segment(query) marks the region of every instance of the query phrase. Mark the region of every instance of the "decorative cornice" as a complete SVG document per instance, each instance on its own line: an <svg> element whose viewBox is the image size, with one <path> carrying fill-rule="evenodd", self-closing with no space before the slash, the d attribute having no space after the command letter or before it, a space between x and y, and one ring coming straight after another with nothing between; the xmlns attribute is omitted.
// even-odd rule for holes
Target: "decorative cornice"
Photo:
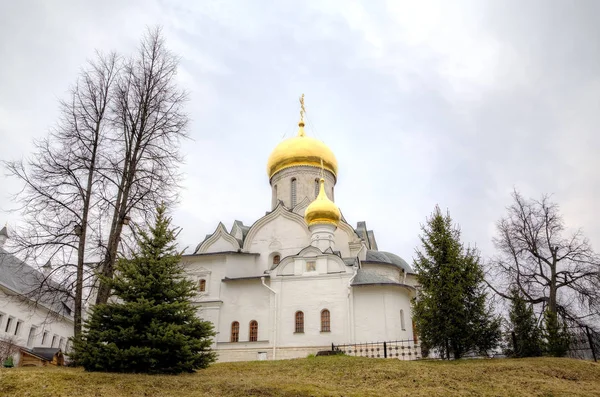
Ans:
<svg viewBox="0 0 600 397"><path fill-rule="evenodd" d="M319 179L321 175L321 168L319 167L307 165L294 165L279 171L270 179L271 184L279 182L281 180L294 175L307 175L314 176ZM335 185L337 180L335 175L329 169L325 169L324 175L325 179L331 182Z"/></svg>

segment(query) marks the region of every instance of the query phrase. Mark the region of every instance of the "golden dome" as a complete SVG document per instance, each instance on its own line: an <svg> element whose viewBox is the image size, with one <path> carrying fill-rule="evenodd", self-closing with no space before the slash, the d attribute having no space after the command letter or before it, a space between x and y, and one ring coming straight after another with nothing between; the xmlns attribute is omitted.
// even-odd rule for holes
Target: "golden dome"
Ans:
<svg viewBox="0 0 600 397"><path fill-rule="evenodd" d="M324 185L325 181L322 177L320 180L320 189L317 198L309 205L305 211L305 220L309 226L317 224L332 224L336 226L338 225L341 218L341 213L338 207L326 196Z"/></svg>
<svg viewBox="0 0 600 397"><path fill-rule="evenodd" d="M299 121L299 131L297 136L292 138L287 139L277 145L269 157L267 167L267 172L270 179L278 172L284 169L295 166L306 166L321 167L321 160L323 168L332 172L337 178L337 161L331 149L322 142L316 139L306 136L304 130L304 120Z"/></svg>

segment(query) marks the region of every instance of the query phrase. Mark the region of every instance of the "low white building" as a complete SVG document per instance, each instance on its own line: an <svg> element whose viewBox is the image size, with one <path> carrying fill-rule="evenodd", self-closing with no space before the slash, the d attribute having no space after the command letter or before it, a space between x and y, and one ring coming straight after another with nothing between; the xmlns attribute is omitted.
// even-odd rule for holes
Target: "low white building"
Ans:
<svg viewBox="0 0 600 397"><path fill-rule="evenodd" d="M72 301L65 295L54 293L40 293L36 291L46 278L43 273L23 262L3 248L8 236L6 226L0 232L0 351L6 351L9 345L14 346L15 366L19 359L19 349L28 349L44 347L60 348L64 352L69 350L69 338L73 336Z"/></svg>
<svg viewBox="0 0 600 397"><path fill-rule="evenodd" d="M201 293L198 299L199 315L214 324L217 333L214 346L221 361L294 358L331 348L331 344L404 340L413 340L414 336L410 312L410 301L415 293L415 276L410 266L399 256L378 250L373 231L367 230L365 222L359 222L356 228L348 224L333 201L338 170L336 158L324 143L305 135L302 116L298 136L282 141L270 155L267 170L272 191L271 210L249 227L236 220L228 231L222 223L198 245L193 254L183 256L183 263L189 276L197 282Z"/></svg>

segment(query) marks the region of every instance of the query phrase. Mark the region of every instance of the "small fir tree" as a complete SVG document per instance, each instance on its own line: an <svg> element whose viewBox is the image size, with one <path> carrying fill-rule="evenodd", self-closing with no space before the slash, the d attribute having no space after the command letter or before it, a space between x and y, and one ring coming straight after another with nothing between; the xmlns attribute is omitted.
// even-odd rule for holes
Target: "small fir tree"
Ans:
<svg viewBox="0 0 600 397"><path fill-rule="evenodd" d="M500 318L494 317L487 304L483 281L483 274L476 249L466 248L460 243L460 230L452 225L452 220L449 214L443 215L437 205L432 215L422 227L421 241L423 245L422 250L417 249L414 263L420 288L417 299L413 300L413 317L423 346L440 351L444 358L459 358L468 352L475 351L479 353L487 352L497 346L500 340Z"/></svg>
<svg viewBox="0 0 600 397"><path fill-rule="evenodd" d="M74 361L89 371L129 372L142 373L171 373L192 372L197 369L206 367L215 360L215 353L211 351L211 339L214 335L212 323L197 318L196 311L190 300L195 294L195 284L185 278L180 262L180 255L176 250L176 231L170 228L170 219L166 215L165 206L157 208L155 224L148 232L140 231L137 252L129 259L118 260L117 276L109 282L118 301L97 305L93 308L82 337L74 341Z"/></svg>
<svg viewBox="0 0 600 397"><path fill-rule="evenodd" d="M510 345L509 355L515 357L534 357L541 356L543 344L541 331L537 324L533 306L526 303L523 297L515 287L511 291L511 305L509 315L511 333L509 339L509 347Z"/></svg>
<svg viewBox="0 0 600 397"><path fill-rule="evenodd" d="M557 314L552 312L549 310L545 310L544 315L544 324L545 322L544 334L546 345L546 353L555 357L565 357L569 348L570 340L565 321L561 325Z"/></svg>

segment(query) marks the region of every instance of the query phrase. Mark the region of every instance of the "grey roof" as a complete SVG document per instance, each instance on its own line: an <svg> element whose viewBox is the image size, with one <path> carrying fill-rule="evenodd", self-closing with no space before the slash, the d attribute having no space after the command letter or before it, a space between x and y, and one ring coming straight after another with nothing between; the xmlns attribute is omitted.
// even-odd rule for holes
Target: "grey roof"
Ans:
<svg viewBox="0 0 600 397"><path fill-rule="evenodd" d="M232 281L247 280L260 279L264 277L269 277L267 276L263 274L264 275L252 276L239 277L235 277L229 278L231 277L226 277L221 280L223 282Z"/></svg>
<svg viewBox="0 0 600 397"><path fill-rule="evenodd" d="M8 233L7 228L5 225L0 231L0 236L3 236L8 237Z"/></svg>
<svg viewBox="0 0 600 397"><path fill-rule="evenodd" d="M410 265L403 259L397 255L387 252L383 251L367 250L365 262L374 262L379 263L390 264L402 269L407 273L412 273L413 271Z"/></svg>
<svg viewBox="0 0 600 397"><path fill-rule="evenodd" d="M36 356L48 361L52 361L54 357L57 353L61 353L61 349L59 348L52 348L36 347L30 350L25 350Z"/></svg>
<svg viewBox="0 0 600 397"><path fill-rule="evenodd" d="M34 301L38 302L57 313L66 316L71 316L73 305L73 299L66 293L60 289L58 284L43 274L0 247L0 285L18 294ZM44 288L39 289L43 284Z"/></svg>
<svg viewBox="0 0 600 397"><path fill-rule="evenodd" d="M357 274L352 282L352 286L359 285L385 284L393 284L391 285L401 284L396 281L372 271L364 269L358 269Z"/></svg>
<svg viewBox="0 0 600 397"><path fill-rule="evenodd" d="M343 260L347 266L354 266L357 262L357 258L355 257L352 257L348 258L343 258Z"/></svg>

